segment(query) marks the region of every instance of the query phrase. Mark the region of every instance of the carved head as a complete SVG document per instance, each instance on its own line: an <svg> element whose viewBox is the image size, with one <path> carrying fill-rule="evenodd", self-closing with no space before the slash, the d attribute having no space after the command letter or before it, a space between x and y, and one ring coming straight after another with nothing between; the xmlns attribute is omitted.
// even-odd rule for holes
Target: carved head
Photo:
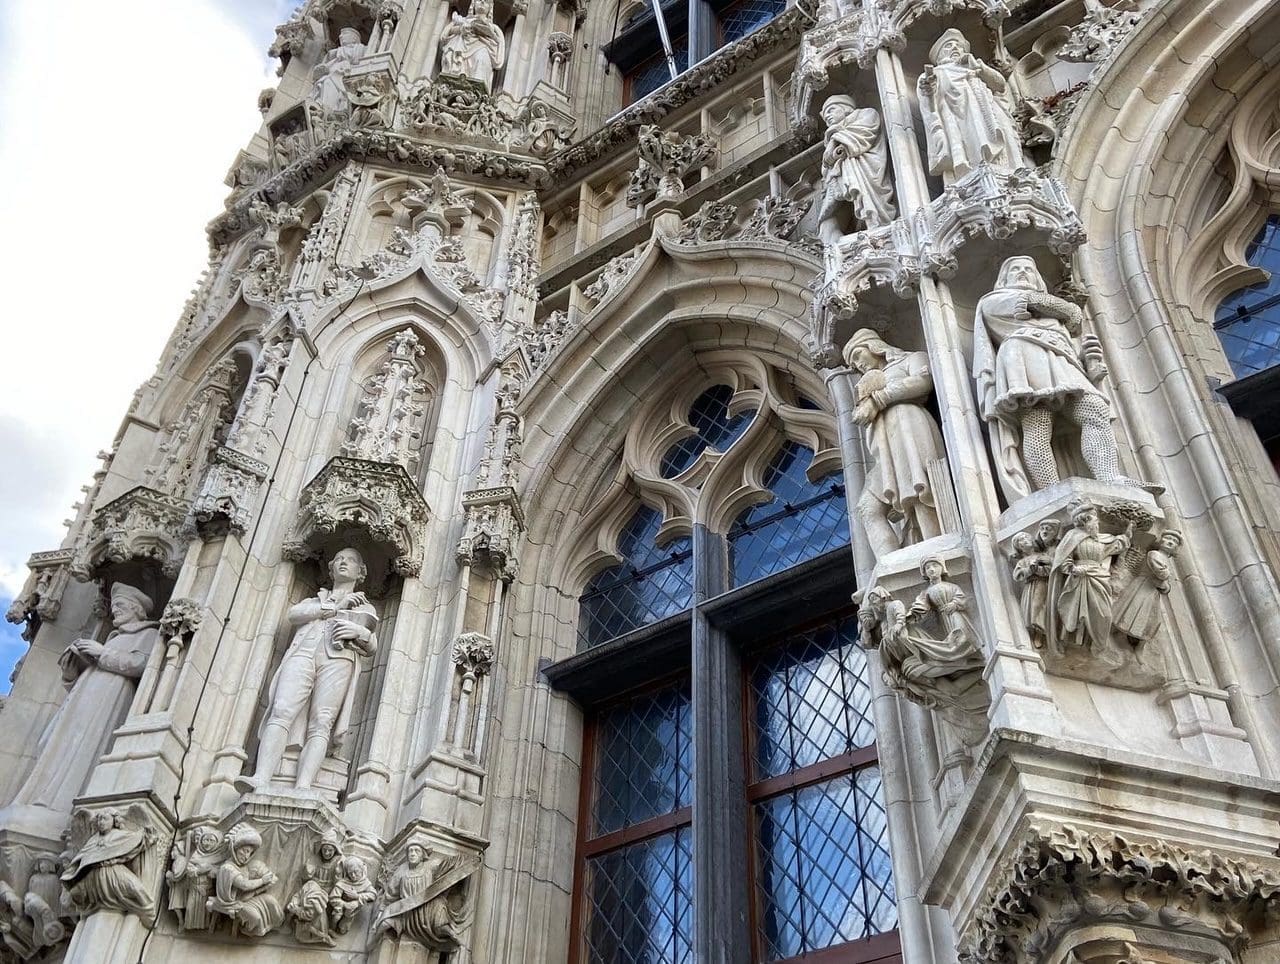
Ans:
<svg viewBox="0 0 1280 964"><path fill-rule="evenodd" d="M824 121L829 128L838 125L852 112L858 108L853 98L847 95L833 95L824 102L820 112Z"/></svg>
<svg viewBox="0 0 1280 964"><path fill-rule="evenodd" d="M336 553L329 566L329 572L333 582L354 582L357 586L363 583L367 575L367 568L361 555L355 548L345 548Z"/></svg>
<svg viewBox="0 0 1280 964"><path fill-rule="evenodd" d="M121 821L121 815L116 810L102 810L94 814L92 818L92 825L95 831L100 834L105 834L118 825Z"/></svg>
<svg viewBox="0 0 1280 964"><path fill-rule="evenodd" d="M971 52L971 46L962 32L954 27L944 32L930 50L930 62L934 64L948 64L957 62Z"/></svg>
<svg viewBox="0 0 1280 964"><path fill-rule="evenodd" d="M155 605L153 600L143 592L128 584L117 582L112 585L110 607L114 625L118 627L128 624L145 620Z"/></svg>
<svg viewBox="0 0 1280 964"><path fill-rule="evenodd" d="M242 866L248 863L263 843L260 834L252 827L247 824L238 824L226 834L226 842L235 862Z"/></svg>
<svg viewBox="0 0 1280 964"><path fill-rule="evenodd" d="M1053 545L1059 540L1061 533L1062 525L1057 519L1045 519L1037 526L1037 538L1042 547L1047 547Z"/></svg>
<svg viewBox="0 0 1280 964"><path fill-rule="evenodd" d="M1027 256L1016 256L1008 259L1001 265L996 288L1011 288L1047 292L1047 287L1034 260Z"/></svg>
<svg viewBox="0 0 1280 964"><path fill-rule="evenodd" d="M1085 501L1076 501L1071 508L1071 516L1072 522L1075 527L1083 530L1091 535L1097 535L1100 530L1100 517L1097 509L1092 503Z"/></svg>
<svg viewBox="0 0 1280 964"><path fill-rule="evenodd" d="M221 836L211 827L199 828L195 831L195 846L200 853L211 854L218 850L221 844Z"/></svg>
<svg viewBox="0 0 1280 964"><path fill-rule="evenodd" d="M933 582L949 576L947 567L945 563L940 557L934 556L924 558L920 565L920 571L922 576L928 581Z"/></svg>
<svg viewBox="0 0 1280 964"><path fill-rule="evenodd" d="M425 859L426 853L425 849L421 844L415 843L410 843L407 848L406 853L406 858L407 862L410 867L416 867L422 864Z"/></svg>
<svg viewBox="0 0 1280 964"><path fill-rule="evenodd" d="M359 882L367 879L367 868L363 860L352 856L348 856L343 858L340 864L340 868L343 875L347 880L354 882Z"/></svg>
<svg viewBox="0 0 1280 964"><path fill-rule="evenodd" d="M1023 532L1015 535L1012 541L1012 547L1016 556L1025 556L1034 552L1036 547L1034 537L1028 532Z"/></svg>
<svg viewBox="0 0 1280 964"><path fill-rule="evenodd" d="M56 858L49 854L41 854L34 859L32 870L32 874L52 874L56 873L58 864Z"/></svg>
<svg viewBox="0 0 1280 964"><path fill-rule="evenodd" d="M363 43L362 37L359 31L352 27L344 27L339 33L339 45L342 46L354 45Z"/></svg>
<svg viewBox="0 0 1280 964"><path fill-rule="evenodd" d="M317 845L317 852L321 859L327 863L339 855L341 851L340 842L337 836L332 830L325 833Z"/></svg>
<svg viewBox="0 0 1280 964"><path fill-rule="evenodd" d="M862 374L872 370L883 368L889 360L897 354L898 350L889 345L872 329L864 328L857 330L845 345L843 351L843 359L848 366Z"/></svg>
<svg viewBox="0 0 1280 964"><path fill-rule="evenodd" d="M1157 541L1160 549L1171 555L1177 554L1180 549L1183 542L1183 536L1179 531L1171 529L1166 529L1160 535Z"/></svg>

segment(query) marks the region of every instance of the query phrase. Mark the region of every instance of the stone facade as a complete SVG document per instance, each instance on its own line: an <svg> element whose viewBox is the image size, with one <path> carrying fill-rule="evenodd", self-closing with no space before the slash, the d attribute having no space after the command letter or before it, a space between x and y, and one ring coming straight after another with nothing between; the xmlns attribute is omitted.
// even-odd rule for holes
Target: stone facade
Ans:
<svg viewBox="0 0 1280 964"><path fill-rule="evenodd" d="M1225 295L1264 280L1247 247L1279 200L1280 9L1266 0L826 0L792 5L727 45L733 12L696 0L679 16L694 66L630 104L641 71L613 41L648 30L645 7L570 1L307 0L277 34L280 85L262 96L263 126L232 165L226 209L210 224L211 261L58 546L32 556L30 582L8 615L32 642L0 715L0 961L217 961L228 959L442 964L790 960L996 964L1266 964L1280 959L1280 484L1257 432L1226 400L1274 411L1235 382L1212 321ZM848 745L798 782L879 770L870 806L883 814L885 910L863 928L783 950L753 812L782 785L754 779L751 675L759 640L852 605L873 741ZM692 692L690 799L653 817L688 847L687 882L669 888L681 910L603 951L588 933L629 898L600 887L599 728L617 699L673 677ZM777 543L746 557L770 504L804 512L837 494L849 536L783 561ZM685 600L636 622L593 606L607 581L656 579L683 571ZM650 521L648 569L630 553ZM801 451L794 500L778 486Z"/></svg>

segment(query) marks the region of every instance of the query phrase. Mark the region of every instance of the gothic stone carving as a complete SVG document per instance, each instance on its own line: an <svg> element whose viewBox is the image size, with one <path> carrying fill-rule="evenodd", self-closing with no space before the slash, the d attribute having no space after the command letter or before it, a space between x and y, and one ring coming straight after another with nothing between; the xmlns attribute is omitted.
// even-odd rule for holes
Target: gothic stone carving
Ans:
<svg viewBox="0 0 1280 964"><path fill-rule="evenodd" d="M620 289L633 272L639 261L641 251L634 251L615 257L608 262L594 281L583 290L584 296L598 304L605 300L615 291Z"/></svg>
<svg viewBox="0 0 1280 964"><path fill-rule="evenodd" d="M156 623L148 618L155 604L147 595L133 587L117 581L111 588L110 610L114 628L104 644L91 639L78 639L65 649L58 662L70 690L50 722L42 753L14 799L14 803L43 807L68 814L86 778L130 706L137 680L141 677L159 634Z"/></svg>
<svg viewBox="0 0 1280 964"><path fill-rule="evenodd" d="M170 866L165 875L168 886L168 909L177 916L179 927L184 930L211 931L216 921L208 906L214 890L214 879L225 858L222 835L213 827L204 826L192 829L186 835L183 844L175 843L170 854Z"/></svg>
<svg viewBox="0 0 1280 964"><path fill-rule="evenodd" d="M888 173L888 156L880 116L873 108L858 108L852 97L837 95L827 99L822 108L822 116L827 126L822 162L824 192L818 215L820 237L824 244L835 244L845 233L841 209L848 204L856 223L867 229L889 224L897 215Z"/></svg>
<svg viewBox="0 0 1280 964"><path fill-rule="evenodd" d="M70 567L74 556L74 549L61 549L52 551L34 553L28 561L29 574L22 591L13 601L6 614L6 621L15 624L25 624L22 634L24 641L31 642L43 621L54 621L61 610L61 599L71 575Z"/></svg>
<svg viewBox="0 0 1280 964"><path fill-rule="evenodd" d="M1085 16L1081 22L1072 27L1067 40L1058 50L1058 56L1064 61L1082 63L1102 63L1106 61L1141 20L1145 11L1141 10L1138 0L1120 0L1110 7L1100 0L1084 0Z"/></svg>
<svg viewBox="0 0 1280 964"><path fill-rule="evenodd" d="M253 937L261 937L278 927L285 917L277 897L269 892L279 878L257 855L262 846L262 838L258 831L245 822L230 829L225 838L226 857L217 870L214 880L214 892L207 902L208 913L227 918L231 923L233 937L242 934Z"/></svg>
<svg viewBox="0 0 1280 964"><path fill-rule="evenodd" d="M1280 894L1280 867L1219 852L1183 849L1160 840L1104 833L1067 824L1058 826L1032 825L1023 831L1019 845L999 865L960 943L960 960L966 964L1005 964L1009 961L1039 961L1069 931L1101 923L1120 923L1130 930L1147 925L1173 942L1181 936L1199 936L1221 942L1234 956L1246 943L1245 921L1254 915L1273 911Z"/></svg>
<svg viewBox="0 0 1280 964"><path fill-rule="evenodd" d="M16 960L27 961L42 957L48 949L55 948L68 938L75 925L75 913L60 877L61 869L60 858L46 852L34 854L25 884L0 877L0 959L11 960L3 954L6 949Z"/></svg>
<svg viewBox="0 0 1280 964"><path fill-rule="evenodd" d="M880 651L886 682L907 698L937 712L954 726L964 742L973 746L987 735L985 713L990 701L982 674L985 662L969 612L968 594L948 579L947 565L938 557L927 557L921 565L921 574L927 582L908 607L877 584L861 593L859 619L863 629L863 645Z"/></svg>
<svg viewBox="0 0 1280 964"><path fill-rule="evenodd" d="M930 472L931 465L946 462L940 431L931 413L924 407L934 389L926 352L906 352L887 344L871 329L859 329L844 347L844 361L859 374L853 420L861 426L872 460L857 507L874 552L878 555L942 534Z"/></svg>
<svg viewBox="0 0 1280 964"><path fill-rule="evenodd" d="M573 118L533 97L527 98L517 106L513 106L509 98L497 98L467 79L444 74L436 78L420 80L402 93L404 123L412 130L427 134L441 132L543 157L568 144L574 128Z"/></svg>
<svg viewBox="0 0 1280 964"><path fill-rule="evenodd" d="M494 22L492 0L472 0L469 13L465 16L456 11L451 12L450 21L440 36L439 43L441 54L441 74L470 79L486 92L492 91L494 74L504 66L506 54L506 41L503 33Z"/></svg>
<svg viewBox="0 0 1280 964"><path fill-rule="evenodd" d="M680 230L669 240L678 244L698 244L730 240L737 241L788 241L811 206L811 201L769 195L754 200L742 208L719 201L705 201L696 213L683 221Z"/></svg>
<svg viewBox="0 0 1280 964"><path fill-rule="evenodd" d="M189 536L186 524L188 505L184 500L140 485L109 503L96 513L85 543L77 553L72 566L72 575L81 581L90 581L112 564L120 564L135 560L155 561L166 576L176 576L181 566Z"/></svg>
<svg viewBox="0 0 1280 964"><path fill-rule="evenodd" d="M237 786L244 791L264 786L272 781L288 747L297 747L299 754L294 789L309 790L326 756L341 748L352 718L360 657L370 658L376 650L377 612L362 592L357 591L368 573L361 555L355 549L344 549L335 554L328 568L334 587L291 607L287 621L295 628L293 639L270 685L269 707L261 728L257 766L252 777L237 779Z"/></svg>
<svg viewBox="0 0 1280 964"><path fill-rule="evenodd" d="M354 435L343 447L342 454L352 458L398 465L412 472L416 468L421 449L421 418L425 410L422 402L427 390L417 359L427 352L412 329L404 329L387 342L389 356L375 376L367 383L358 414L353 423Z"/></svg>
<svg viewBox="0 0 1280 964"><path fill-rule="evenodd" d="M473 902L469 890L469 878L479 870L481 861L478 856L448 855L429 851L419 843L411 842L406 849L404 861L384 879L381 889L381 902L374 931L399 940L411 941L440 952L456 951L462 933L469 922L473 909Z"/></svg>
<svg viewBox="0 0 1280 964"><path fill-rule="evenodd" d="M300 512L291 537L284 547L286 557L298 562L316 556L320 543L346 526L360 529L390 553L392 568L402 576L414 576L420 571L424 532L429 515L428 507L414 482L401 466L336 456L303 490L300 500Z"/></svg>
<svg viewBox="0 0 1280 964"><path fill-rule="evenodd" d="M337 46L327 52L322 60L315 67L312 74L313 84L310 100L324 113L346 116L349 112L347 79L353 68L364 56L366 51L359 31L350 27L341 29Z"/></svg>
<svg viewBox="0 0 1280 964"><path fill-rule="evenodd" d="M706 135L681 135L675 132L664 132L656 124L647 124L639 130L637 143L640 162L630 181L625 202L633 208L655 199L661 201L679 196L685 189L684 178L696 169L713 164L717 151L714 141Z"/></svg>
<svg viewBox="0 0 1280 964"><path fill-rule="evenodd" d="M302 884L286 904L286 912L293 922L295 935L300 943L334 944L329 908L330 893L337 879L343 857L341 840L336 832L330 831L321 837L315 847L315 859L307 862L304 868Z"/></svg>
<svg viewBox="0 0 1280 964"><path fill-rule="evenodd" d="M77 812L76 823L88 826L88 833L61 875L73 907L82 917L103 910L135 915L149 925L154 919L156 910L153 896L145 881L149 876L143 865L154 858L156 834L139 808L134 807L126 814L116 809Z"/></svg>
<svg viewBox="0 0 1280 964"><path fill-rule="evenodd" d="M1063 473L1053 446L1055 428L1065 424L1080 434L1080 457L1096 480L1132 485L1140 484L1120 474L1116 441L1111 422L1111 404L1099 387L1107 375L1100 344L1095 336L1080 337L1084 315L1077 306L1050 294L1032 258L1015 256L1003 263L995 289L979 301L975 323L973 373L976 380L981 413L990 426L999 479L1009 503L1058 482Z"/></svg>
<svg viewBox="0 0 1280 964"><path fill-rule="evenodd" d="M465 527L456 552L459 563L467 565L485 565L507 582L515 578L519 566L518 551L524 528L524 515L514 488L508 485L495 488L473 490L462 497L466 518Z"/></svg>

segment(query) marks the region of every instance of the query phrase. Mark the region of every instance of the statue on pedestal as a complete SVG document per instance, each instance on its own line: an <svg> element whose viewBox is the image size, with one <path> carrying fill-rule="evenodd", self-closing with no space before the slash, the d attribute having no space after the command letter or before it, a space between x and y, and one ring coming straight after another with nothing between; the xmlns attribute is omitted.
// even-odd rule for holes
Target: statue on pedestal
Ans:
<svg viewBox="0 0 1280 964"><path fill-rule="evenodd" d="M466 17L455 10L439 39L441 54L441 73L471 79L480 84L486 92L492 91L494 75L505 64L506 42L502 30L494 23L492 0L471 0L470 11Z"/></svg>
<svg viewBox="0 0 1280 964"><path fill-rule="evenodd" d="M907 352L887 344L871 329L860 329L844 347L844 362L860 374L853 420L864 427L864 436L872 460L857 507L876 556L942 534L928 469L931 462L945 460L943 440L932 414L923 406L934 389L926 352Z"/></svg>
<svg viewBox="0 0 1280 964"><path fill-rule="evenodd" d="M1123 535L1103 534L1098 508L1087 502L1076 502L1071 509L1072 528L1064 534L1054 553L1049 590L1049 643L1059 654L1073 648L1102 651L1109 648L1114 606L1113 561L1127 551L1132 543L1132 523Z"/></svg>
<svg viewBox="0 0 1280 964"><path fill-rule="evenodd" d="M132 702L137 679L142 677L151 650L159 638L158 623L147 618L155 605L150 597L136 588L117 581L111 588L110 610L114 626L105 643L80 638L66 648L59 660L64 680L71 688L42 736L36 764L15 796L13 803L36 806L67 813Z"/></svg>
<svg viewBox="0 0 1280 964"><path fill-rule="evenodd" d="M352 67L364 57L366 48L357 29L347 26L340 31L338 45L327 53L313 71L314 85L310 99L326 113L345 114L349 111L348 91L345 85L345 80Z"/></svg>
<svg viewBox="0 0 1280 964"><path fill-rule="evenodd" d="M873 108L858 108L854 100L846 95L834 95L825 101L820 114L827 125L822 162L824 192L818 214L818 233L825 246L836 244L842 236L839 215L841 204L850 203L855 218L868 229L891 223L896 216L892 187L888 174L888 157L880 116Z"/></svg>
<svg viewBox="0 0 1280 964"><path fill-rule="evenodd" d="M219 868L216 875L214 895L208 899L207 907L210 912L221 914L231 919L234 932L259 938L275 928L283 921L284 913L277 899L267 891L277 882L277 876L256 854L263 844L260 834L248 824L240 823L226 834L226 846L230 855Z"/></svg>
<svg viewBox="0 0 1280 964"><path fill-rule="evenodd" d="M962 178L984 162L1010 170L1026 167L1021 146L1021 138L1007 99L1007 84L1000 72L972 55L970 43L959 30L952 28L943 33L931 49L928 62L917 82L918 98L925 125L930 173L941 175L949 182Z"/></svg>
<svg viewBox="0 0 1280 964"><path fill-rule="evenodd" d="M1032 258L1020 256L1007 259L1000 269L996 288L978 302L975 322L973 370L981 414L993 429L992 445L998 476L1009 503L1060 481L1060 467L1054 448L1055 430L1064 427L1078 432L1081 457L1096 480L1137 486L1141 484L1121 475L1109 400L1098 387L1108 374L1097 337L1080 337L1083 315L1076 305L1050 294Z"/></svg>
<svg viewBox="0 0 1280 964"><path fill-rule="evenodd" d="M368 573L359 552L348 548L336 553L329 568L334 587L291 607L288 618L296 633L271 684L269 708L261 729L257 766L253 776L236 780L239 789L250 790L269 784L289 746L301 747L294 786L301 791L310 788L327 754L341 746L352 715L359 656L371 657L376 649L377 613L364 594L357 591Z"/></svg>

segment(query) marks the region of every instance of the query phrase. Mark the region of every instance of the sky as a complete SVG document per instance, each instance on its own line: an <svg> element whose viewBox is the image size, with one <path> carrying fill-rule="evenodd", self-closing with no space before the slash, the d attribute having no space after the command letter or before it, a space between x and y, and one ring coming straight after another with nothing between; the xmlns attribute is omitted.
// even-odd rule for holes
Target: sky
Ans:
<svg viewBox="0 0 1280 964"><path fill-rule="evenodd" d="M274 63L266 55L276 24L288 18L297 0L134 0L122 5L92 0L0 0L0 283L7 298L0 315L0 359L6 391L0 394L0 615L24 584L26 558L34 551L59 548L74 504L97 467L96 452L110 446L134 391L152 373L163 345L208 258L204 226L223 209L225 173L259 125L257 93L276 82ZM0 620L0 694L8 693L10 671L25 648L16 627Z"/></svg>

